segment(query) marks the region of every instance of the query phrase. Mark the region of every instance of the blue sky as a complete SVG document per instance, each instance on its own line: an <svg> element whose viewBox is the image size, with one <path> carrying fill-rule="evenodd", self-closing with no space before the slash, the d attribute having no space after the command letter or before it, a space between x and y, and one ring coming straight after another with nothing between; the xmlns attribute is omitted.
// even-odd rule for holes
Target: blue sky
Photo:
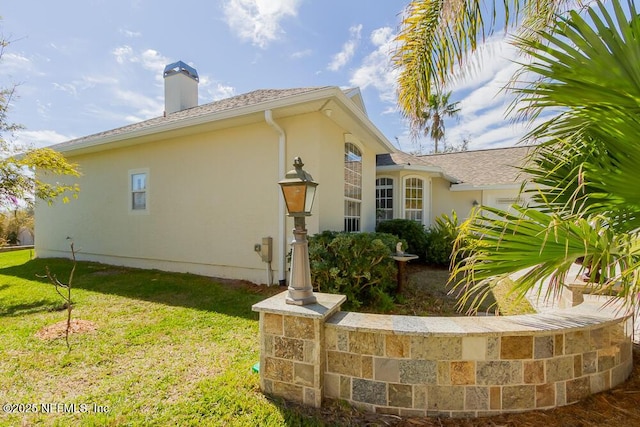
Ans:
<svg viewBox="0 0 640 427"><path fill-rule="evenodd" d="M199 89L200 104L258 89L321 86L360 87L371 119L394 145L406 151L414 149L406 124L397 110L395 96L395 72L389 64L390 52L406 0L237 0L160 2L148 0L72 0L60 2L45 0L6 1L0 8L0 28L4 37L13 42L5 51L0 64L0 87L18 83L18 98L12 104L9 119L27 128L15 136L16 142L28 142L43 146L163 115L163 89L162 72L165 65L181 60L196 68L201 78ZM460 120L447 122L447 141L458 145L465 137L470 140L470 149L490 148L515 145L523 130L513 126L504 117L508 99L498 92L515 70L509 60L515 54L500 36L489 40L489 47L478 61L479 67L469 78L454 85L452 99L462 103ZM428 152L431 142L422 141Z"/></svg>

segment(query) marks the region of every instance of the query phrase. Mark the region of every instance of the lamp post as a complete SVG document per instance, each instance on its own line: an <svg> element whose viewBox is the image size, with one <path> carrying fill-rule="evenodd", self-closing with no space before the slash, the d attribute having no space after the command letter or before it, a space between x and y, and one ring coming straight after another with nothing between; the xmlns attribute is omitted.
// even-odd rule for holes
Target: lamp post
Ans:
<svg viewBox="0 0 640 427"><path fill-rule="evenodd" d="M311 281L307 234L305 223L305 217L310 216L317 184L310 175L302 169L304 165L300 157L295 157L294 162L294 169L288 172L280 183L289 216L294 218L294 238L292 242L292 253L290 277L286 304L303 305L316 303L316 298L313 292Z"/></svg>

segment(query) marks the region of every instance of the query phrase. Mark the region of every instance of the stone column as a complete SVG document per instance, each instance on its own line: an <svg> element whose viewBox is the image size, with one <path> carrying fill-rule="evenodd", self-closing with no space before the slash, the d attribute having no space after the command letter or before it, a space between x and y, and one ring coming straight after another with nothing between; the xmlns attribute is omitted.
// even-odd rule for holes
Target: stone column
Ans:
<svg viewBox="0 0 640 427"><path fill-rule="evenodd" d="M314 407L320 407L322 402L325 365L324 354L324 325L327 319L339 310L346 297L342 295L315 293L317 303L302 306L286 304L287 291L253 305L252 310L260 313L260 385L263 392L272 395L299 402Z"/></svg>

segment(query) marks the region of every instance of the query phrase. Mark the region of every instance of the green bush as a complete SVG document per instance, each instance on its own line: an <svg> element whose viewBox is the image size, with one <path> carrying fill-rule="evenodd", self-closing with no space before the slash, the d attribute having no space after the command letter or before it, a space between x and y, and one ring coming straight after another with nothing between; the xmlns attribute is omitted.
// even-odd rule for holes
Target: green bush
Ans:
<svg viewBox="0 0 640 427"><path fill-rule="evenodd" d="M427 235L423 225L413 220L401 219L394 219L381 222L376 226L376 231L382 233L387 233L392 234L408 243L402 247L405 252L414 254L419 256L421 261L425 262L426 256L426 251L428 242ZM395 253L395 246L393 249Z"/></svg>
<svg viewBox="0 0 640 427"><path fill-rule="evenodd" d="M426 234L427 238L426 251L426 263L441 266L449 266L454 243L458 235L459 229L457 214L453 210L450 217L445 214L435 219L436 224L430 228Z"/></svg>
<svg viewBox="0 0 640 427"><path fill-rule="evenodd" d="M309 251L312 281L315 291L347 295L347 300L344 308L355 309L362 306L375 308L381 311L388 311L393 305L393 295L396 285L396 279L397 269L394 261L390 256L394 251L399 238L393 235L382 233L349 233L326 231L309 238Z"/></svg>

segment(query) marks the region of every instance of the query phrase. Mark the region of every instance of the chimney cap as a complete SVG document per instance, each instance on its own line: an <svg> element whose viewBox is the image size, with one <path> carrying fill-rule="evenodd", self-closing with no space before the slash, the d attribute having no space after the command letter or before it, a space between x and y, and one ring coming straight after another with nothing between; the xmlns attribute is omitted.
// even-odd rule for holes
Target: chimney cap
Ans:
<svg viewBox="0 0 640 427"><path fill-rule="evenodd" d="M167 65L164 70L163 75L165 79L167 76L179 73L183 73L194 79L195 81L199 82L199 77L196 69L186 64L182 61L177 61L177 62Z"/></svg>

